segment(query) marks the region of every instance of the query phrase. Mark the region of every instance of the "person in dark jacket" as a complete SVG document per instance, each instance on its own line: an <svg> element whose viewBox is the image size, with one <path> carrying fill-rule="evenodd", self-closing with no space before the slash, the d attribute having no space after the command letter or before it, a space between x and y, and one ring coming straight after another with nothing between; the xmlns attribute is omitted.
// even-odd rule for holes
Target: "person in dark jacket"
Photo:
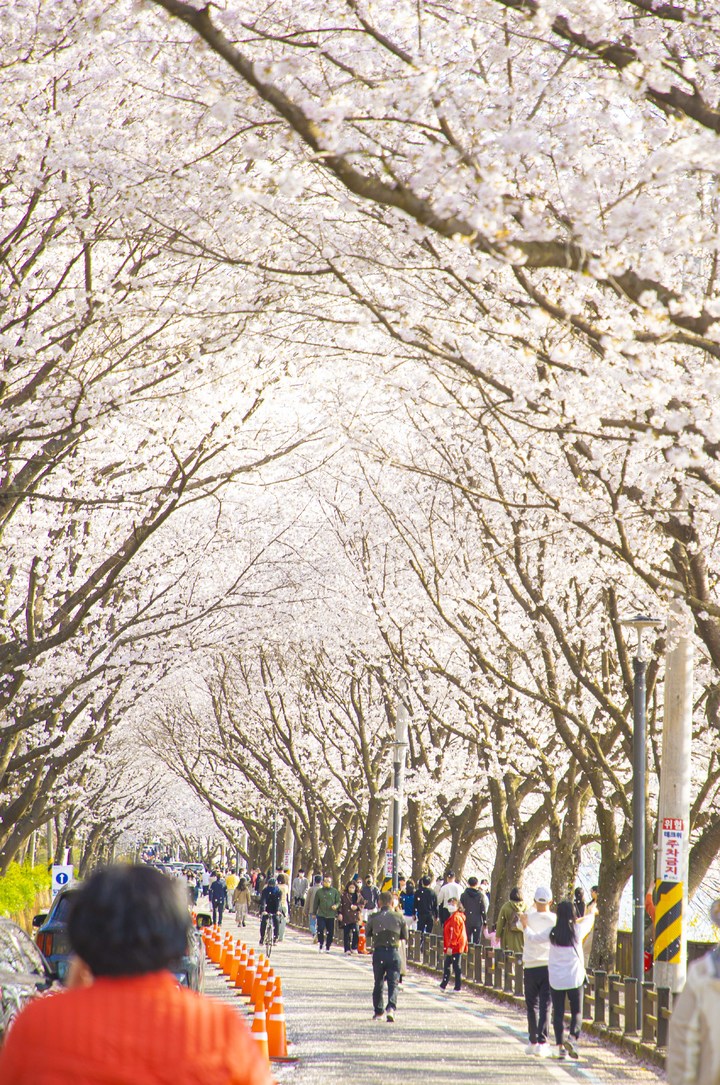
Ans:
<svg viewBox="0 0 720 1085"><path fill-rule="evenodd" d="M434 922L438 916L437 897L435 891L431 888L433 880L432 875L428 874L422 878L415 895L414 904L414 911L417 918L417 928L421 935L432 933Z"/></svg>
<svg viewBox="0 0 720 1085"><path fill-rule="evenodd" d="M368 875L365 879L365 881L361 888L361 892L364 903L364 908L368 913L376 911L378 907L379 888L374 883L373 878Z"/></svg>
<svg viewBox="0 0 720 1085"><path fill-rule="evenodd" d="M373 997L374 1019L379 1020L383 1015L383 984L387 982L386 1020L390 1023L394 1022L397 1003L397 988L400 980L401 962L399 950L401 941L407 941L408 931L405 917L391 909L393 895L389 892L382 892L379 897L380 910L371 917L366 927L368 943L373 949L373 964L374 980Z"/></svg>
<svg viewBox="0 0 720 1085"><path fill-rule="evenodd" d="M264 942L268 919L272 920L275 942L279 937L279 917L282 900L282 894L275 878L271 877L261 894L259 905L261 914L260 933L260 946Z"/></svg>
<svg viewBox="0 0 720 1085"><path fill-rule="evenodd" d="M211 882L208 893L213 915L213 924L220 925L222 921L224 909L228 906L227 887L225 881L217 871L215 871Z"/></svg>
<svg viewBox="0 0 720 1085"><path fill-rule="evenodd" d="M485 895L478 887L478 880L475 876L468 879L468 886L461 895L460 904L464 908L468 943L480 945L482 941L482 932L487 920L485 904Z"/></svg>
<svg viewBox="0 0 720 1085"><path fill-rule="evenodd" d="M339 916L340 923L343 927L344 945L344 951L346 955L357 951L358 946L359 926L364 904L363 898L356 882L350 881L346 886L341 901Z"/></svg>

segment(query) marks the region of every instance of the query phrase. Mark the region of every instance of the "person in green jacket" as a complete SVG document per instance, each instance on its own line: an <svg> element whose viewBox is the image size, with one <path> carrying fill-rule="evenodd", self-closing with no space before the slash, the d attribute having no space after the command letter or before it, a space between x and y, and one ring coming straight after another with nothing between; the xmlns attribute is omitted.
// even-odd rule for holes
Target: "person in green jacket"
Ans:
<svg viewBox="0 0 720 1085"><path fill-rule="evenodd" d="M322 886L316 891L312 906L312 911L317 920L317 934L320 952L322 952L324 941L326 951L329 952L333 941L336 915L340 907L341 899L339 891L333 886L330 875L324 875Z"/></svg>
<svg viewBox="0 0 720 1085"><path fill-rule="evenodd" d="M522 953L524 948L524 934L518 915L527 910L522 898L522 893L519 887L513 887L510 893L510 898L502 907L499 913L496 928L496 934L500 941L501 948L506 951L511 951L517 953Z"/></svg>

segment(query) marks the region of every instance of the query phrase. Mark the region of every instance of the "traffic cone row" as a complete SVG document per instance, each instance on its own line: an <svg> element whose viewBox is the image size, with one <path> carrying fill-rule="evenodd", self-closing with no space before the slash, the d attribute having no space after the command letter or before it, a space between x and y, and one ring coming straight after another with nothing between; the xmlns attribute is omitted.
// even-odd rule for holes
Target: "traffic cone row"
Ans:
<svg viewBox="0 0 720 1085"><path fill-rule="evenodd" d="M234 944L231 933L227 932L223 942L219 926L203 929L203 939L207 957L221 969L235 989L248 999L253 1007L253 1016L251 1031L267 1059L288 1059L287 1035L281 981L275 976L268 960L260 953L256 959L254 949L246 945L239 939Z"/></svg>

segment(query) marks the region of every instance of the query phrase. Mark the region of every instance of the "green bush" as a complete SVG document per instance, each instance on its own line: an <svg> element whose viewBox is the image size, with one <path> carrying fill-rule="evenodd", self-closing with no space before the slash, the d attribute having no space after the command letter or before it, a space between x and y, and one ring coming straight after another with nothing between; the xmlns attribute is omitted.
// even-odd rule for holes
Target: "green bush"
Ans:
<svg viewBox="0 0 720 1085"><path fill-rule="evenodd" d="M21 865L14 862L9 866L6 874L0 878L0 915L7 916L17 914L27 909L32 908L39 894L50 889L50 876L46 867L42 865L32 866L28 864Z"/></svg>

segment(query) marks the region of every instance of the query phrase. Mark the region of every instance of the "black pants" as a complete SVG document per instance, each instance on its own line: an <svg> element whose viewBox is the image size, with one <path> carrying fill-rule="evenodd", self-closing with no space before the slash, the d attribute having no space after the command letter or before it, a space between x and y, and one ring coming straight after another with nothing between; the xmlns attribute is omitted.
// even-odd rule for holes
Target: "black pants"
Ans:
<svg viewBox="0 0 720 1085"><path fill-rule="evenodd" d="M383 982L387 980L387 1010L395 1010L397 1003L397 988L400 976L400 957L397 949L390 947L377 947L373 953L373 969L375 981L373 991L373 1002L375 1013L383 1013Z"/></svg>
<svg viewBox="0 0 720 1085"><path fill-rule="evenodd" d="M547 1039L548 1012L551 998L547 966L537 966L524 969L524 988L528 1025L529 1042L532 1044L545 1043Z"/></svg>
<svg viewBox="0 0 720 1085"><path fill-rule="evenodd" d="M328 950L332 944L334 935L335 919L324 917L317 915L317 936L319 945L322 946L324 941Z"/></svg>
<svg viewBox="0 0 720 1085"><path fill-rule="evenodd" d="M275 941L278 941L279 931L279 918L277 914L263 913L260 925L260 943L265 942L264 941L268 918L272 919L274 931L274 937Z"/></svg>
<svg viewBox="0 0 720 1085"><path fill-rule="evenodd" d="M225 906L224 901L216 902L211 900L213 917L213 924L222 924L222 920Z"/></svg>
<svg viewBox="0 0 720 1085"><path fill-rule="evenodd" d="M349 952L352 950L357 950L358 946L359 927L357 923L353 924L345 924L343 928L344 948L345 952Z"/></svg>
<svg viewBox="0 0 720 1085"><path fill-rule="evenodd" d="M467 935L469 944L481 945L482 939L482 926L467 926Z"/></svg>
<svg viewBox="0 0 720 1085"><path fill-rule="evenodd" d="M445 923L449 917L450 913L444 906L440 906L438 910L439 919L441 927L443 928Z"/></svg>
<svg viewBox="0 0 720 1085"><path fill-rule="evenodd" d="M560 1045L563 1039L565 1003L566 995L568 1000L570 1011L570 1036L577 1040L580 1034L582 1021L583 993L583 985L575 988L557 990L551 988L551 995L553 1010L553 1024L556 1044Z"/></svg>
<svg viewBox="0 0 720 1085"><path fill-rule="evenodd" d="M431 934L434 926L434 919L432 914L418 913L417 920L417 930L421 933Z"/></svg>
<svg viewBox="0 0 720 1085"><path fill-rule="evenodd" d="M444 958L443 978L440 986L446 987L449 981L451 966L454 972L454 990L461 990L461 964L462 956L459 952L454 954L446 954Z"/></svg>

